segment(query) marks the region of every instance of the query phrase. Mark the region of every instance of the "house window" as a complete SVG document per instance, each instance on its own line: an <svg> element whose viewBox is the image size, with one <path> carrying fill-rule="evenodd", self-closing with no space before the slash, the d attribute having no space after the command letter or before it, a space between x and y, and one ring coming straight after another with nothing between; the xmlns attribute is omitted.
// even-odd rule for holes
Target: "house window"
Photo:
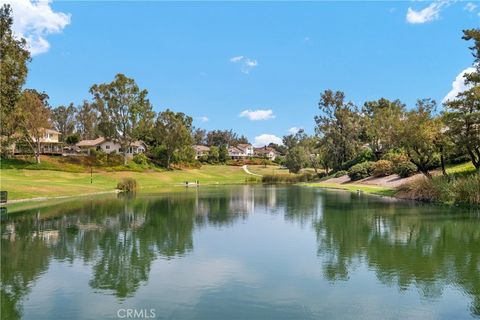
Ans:
<svg viewBox="0 0 480 320"><path fill-rule="evenodd" d="M105 148L105 149L109 150L107 149L110 149L110 145L106 145Z"/></svg>

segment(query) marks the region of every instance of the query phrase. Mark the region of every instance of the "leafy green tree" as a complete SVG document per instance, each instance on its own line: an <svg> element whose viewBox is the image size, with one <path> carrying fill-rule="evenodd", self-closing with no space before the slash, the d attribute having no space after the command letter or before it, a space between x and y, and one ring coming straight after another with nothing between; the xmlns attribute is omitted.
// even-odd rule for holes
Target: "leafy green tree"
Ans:
<svg viewBox="0 0 480 320"><path fill-rule="evenodd" d="M50 120L50 110L42 101L42 97L31 90L29 91L25 91L17 103L15 120L20 129L24 140L34 154L37 163L40 163L41 145L41 140L44 136L45 130L51 127Z"/></svg>
<svg viewBox="0 0 480 320"><path fill-rule="evenodd" d="M291 149L288 152L286 156L286 162L285 164L289 171L293 173L299 173L302 168L304 168L304 167L308 160L308 156L306 152L304 147L300 146L296 146Z"/></svg>
<svg viewBox="0 0 480 320"><path fill-rule="evenodd" d="M65 142L70 145L74 145L80 141L80 138L78 134L77 133L69 135L65 138Z"/></svg>
<svg viewBox="0 0 480 320"><path fill-rule="evenodd" d="M19 100L22 94L22 87L25 83L28 71L27 64L31 59L25 39L16 39L12 30L13 22L11 5L4 3L0 9L0 103L0 134L3 138L2 145L9 146L13 140L15 136L14 134L17 128L17 123L15 119L17 101Z"/></svg>
<svg viewBox="0 0 480 320"><path fill-rule="evenodd" d="M163 164L166 168L170 168L173 160L181 159L186 153L190 154L193 150L192 145L193 141L192 134L192 118L180 112L174 112L168 109L158 114L153 131L154 143L157 145L162 147L165 153L165 156ZM174 159L174 155L176 155L176 159Z"/></svg>
<svg viewBox="0 0 480 320"><path fill-rule="evenodd" d="M360 149L362 143L360 139L362 131L361 120L356 108L351 102L345 102L345 96L343 92L339 91L325 90L321 95L319 106L321 114L315 117L316 127L315 129L318 136L321 140L321 144L329 155L330 161L330 166L335 169L340 168L343 163L355 157Z"/></svg>
<svg viewBox="0 0 480 320"><path fill-rule="evenodd" d="M76 130L80 135L82 139L95 139L98 135L98 131L97 124L98 114L93 105L88 102L89 101L84 101L82 105L78 107L76 118Z"/></svg>
<svg viewBox="0 0 480 320"><path fill-rule="evenodd" d="M365 102L362 111L364 115L364 125L365 137L376 159L379 160L382 156L384 154L397 145L398 141L398 134L402 117L405 111L405 105L398 100L393 101L383 98L378 100Z"/></svg>
<svg viewBox="0 0 480 320"><path fill-rule="evenodd" d="M244 143L246 144L249 143L247 138L244 136L239 137L237 133L233 132L233 130L214 130L208 132L206 136L206 144L209 146L217 146L219 147L223 145L232 146L236 146L237 144Z"/></svg>
<svg viewBox="0 0 480 320"><path fill-rule="evenodd" d="M211 146L208 155L208 161L213 164L218 163L219 161L219 148L216 146Z"/></svg>
<svg viewBox="0 0 480 320"><path fill-rule="evenodd" d="M402 123L402 131L400 132L401 142L406 151L410 161L416 165L419 171L423 173L426 177L431 178L429 171L436 164L439 155L436 143L442 133L442 123L439 117L435 117L434 113L436 109L436 104L435 100L429 99L418 100L415 109L406 113L406 117Z"/></svg>
<svg viewBox="0 0 480 320"><path fill-rule="evenodd" d="M117 74L111 83L99 84L95 84L89 89L94 98L94 105L100 115L101 120L99 126L100 131L107 137L116 140L121 146L121 150L124 156L124 163L127 163L126 155L133 142L145 136L145 129L152 127L152 122L155 115L152 109L150 102L147 97L148 90L140 90L134 79L129 78L122 74Z"/></svg>
<svg viewBox="0 0 480 320"><path fill-rule="evenodd" d="M54 128L61 133L60 137L61 141L65 141L66 137L67 137L73 133L75 129L75 119L76 109L72 103L67 107L62 105L56 108L52 109L51 114L51 118Z"/></svg>
<svg viewBox="0 0 480 320"><path fill-rule="evenodd" d="M458 94L454 100L446 102L447 111L445 115L445 120L447 129L447 133L452 139L455 144L465 149L477 170L480 170L480 64L480 29L472 29L468 30L463 30L464 34L463 39L467 40L473 40L475 45L470 48L474 57L475 72L465 74L465 84L470 88Z"/></svg>
<svg viewBox="0 0 480 320"><path fill-rule="evenodd" d="M267 147L273 148L273 149L279 153L279 154L284 155L287 153L287 147L283 145L281 145L274 143L270 143Z"/></svg>
<svg viewBox="0 0 480 320"><path fill-rule="evenodd" d="M206 142L206 131L205 129L197 128L193 130L193 141L195 145L204 145Z"/></svg>
<svg viewBox="0 0 480 320"><path fill-rule="evenodd" d="M219 161L222 163L226 163L229 158L229 155L228 150L226 145L221 145L219 149Z"/></svg>

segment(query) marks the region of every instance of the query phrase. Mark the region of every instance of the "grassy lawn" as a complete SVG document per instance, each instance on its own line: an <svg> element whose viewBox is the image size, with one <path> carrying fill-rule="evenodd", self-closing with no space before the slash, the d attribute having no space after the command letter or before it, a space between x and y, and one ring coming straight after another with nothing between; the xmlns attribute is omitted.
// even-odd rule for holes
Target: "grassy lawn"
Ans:
<svg viewBox="0 0 480 320"><path fill-rule="evenodd" d="M282 173L283 174L288 173L288 169L281 169L281 167L277 165L266 165L268 166L260 165L248 165L247 167L250 172L261 175L272 174L278 174Z"/></svg>
<svg viewBox="0 0 480 320"><path fill-rule="evenodd" d="M305 183L300 185L306 186L323 188L330 189L337 189L350 191L354 192L361 191L366 193L379 195L386 196L392 196L396 193L394 189L378 186L367 185L353 184L345 184L331 183L319 182L317 183Z"/></svg>
<svg viewBox="0 0 480 320"><path fill-rule="evenodd" d="M186 181L199 180L200 184L229 184L244 183L250 176L245 173L241 167L206 165L199 169L190 169L166 171L153 170L146 172L123 171L113 172L93 172L93 184L90 183L90 173L82 172L67 172L51 170L5 169L0 170L0 188L9 192L9 200L39 197L69 196L99 192L113 191L118 181L124 177L131 177L136 179L140 186L140 192L153 192L161 188L172 186L181 185Z"/></svg>
<svg viewBox="0 0 480 320"><path fill-rule="evenodd" d="M289 174L289 173L288 169L284 168L279 167L281 166L275 165L267 165L266 167L263 165L248 165L248 170L253 173L262 175L273 174ZM306 172L315 173L314 169L312 168L306 168L302 170L302 172Z"/></svg>
<svg viewBox="0 0 480 320"><path fill-rule="evenodd" d="M467 162L465 163L452 165L448 165L446 166L446 170L448 174L469 174L475 172L475 168L472 162Z"/></svg>

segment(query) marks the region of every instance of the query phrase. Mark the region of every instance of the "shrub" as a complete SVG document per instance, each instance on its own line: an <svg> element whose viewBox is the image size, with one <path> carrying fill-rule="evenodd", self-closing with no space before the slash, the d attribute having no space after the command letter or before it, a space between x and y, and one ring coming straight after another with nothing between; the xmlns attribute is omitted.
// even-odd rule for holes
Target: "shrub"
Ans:
<svg viewBox="0 0 480 320"><path fill-rule="evenodd" d="M390 150L382 157L382 160L388 160L392 162L394 167L401 163L410 161L409 160L408 157L405 153L400 151L396 151Z"/></svg>
<svg viewBox="0 0 480 320"><path fill-rule="evenodd" d="M304 173L302 174L274 174L276 175L271 174L263 175L262 178L262 182L265 183L273 184L278 183L291 183L306 182L315 180L315 175L311 173Z"/></svg>
<svg viewBox="0 0 480 320"><path fill-rule="evenodd" d="M338 178L348 174L349 173L345 170L340 170L336 172L333 175L334 178Z"/></svg>
<svg viewBox="0 0 480 320"><path fill-rule="evenodd" d="M323 172L318 172L317 175L318 178L320 179L324 178L328 176L326 172L322 171Z"/></svg>
<svg viewBox="0 0 480 320"><path fill-rule="evenodd" d="M148 163L148 157L143 153L138 153L133 156L133 162L134 162L141 165L147 165Z"/></svg>
<svg viewBox="0 0 480 320"><path fill-rule="evenodd" d="M117 183L117 189L118 189L125 192L134 192L137 190L138 186L137 182L135 179L131 178L123 178L122 180Z"/></svg>
<svg viewBox="0 0 480 320"><path fill-rule="evenodd" d="M342 164L341 165L339 169L343 170L347 170L351 167L357 164L363 163L364 162L368 162L374 159L374 155L371 149L367 147L363 148L360 152L355 158L348 161Z"/></svg>
<svg viewBox="0 0 480 320"><path fill-rule="evenodd" d="M386 160L379 160L372 165L373 169L373 176L377 177L381 177L391 175L393 172L394 167L392 161Z"/></svg>
<svg viewBox="0 0 480 320"><path fill-rule="evenodd" d="M417 168L414 164L409 161L403 161L405 162L401 162L394 166L394 173L398 174L401 178L405 178L411 176L415 173L417 172Z"/></svg>
<svg viewBox="0 0 480 320"><path fill-rule="evenodd" d="M401 198L423 201L428 202L440 201L442 197L442 191L440 187L438 182L434 183L433 179L427 179L424 175L414 180L400 186L397 189Z"/></svg>
<svg viewBox="0 0 480 320"><path fill-rule="evenodd" d="M355 165L351 167L348 171L348 175L352 181L354 181L364 179L372 175L373 171L373 162L367 161L368 162L363 162Z"/></svg>
<svg viewBox="0 0 480 320"><path fill-rule="evenodd" d="M461 177L454 180L453 185L453 201L456 203L460 203L472 205L480 205L480 174L476 173L466 177Z"/></svg>
<svg viewBox="0 0 480 320"><path fill-rule="evenodd" d="M468 176L457 176L449 177L439 176L428 179L424 177L421 177L403 185L398 188L398 195L403 198L431 202L438 202L464 204L467 205L476 206L480 205L480 174L473 174Z"/></svg>
<svg viewBox="0 0 480 320"><path fill-rule="evenodd" d="M97 150L93 148L91 149L90 150L90 154L94 159L95 164L98 165L102 166L107 164L108 160L107 155L103 150Z"/></svg>
<svg viewBox="0 0 480 320"><path fill-rule="evenodd" d="M108 154L107 155L107 164L110 166L123 165L124 163L124 155L116 152L112 152Z"/></svg>

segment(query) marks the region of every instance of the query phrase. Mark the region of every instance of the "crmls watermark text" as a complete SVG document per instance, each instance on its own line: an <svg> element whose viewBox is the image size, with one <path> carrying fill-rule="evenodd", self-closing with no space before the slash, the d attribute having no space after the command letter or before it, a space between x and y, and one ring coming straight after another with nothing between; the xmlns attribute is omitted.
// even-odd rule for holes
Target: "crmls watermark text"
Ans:
<svg viewBox="0 0 480 320"><path fill-rule="evenodd" d="M117 310L117 317L121 319L154 319L156 316L155 309L146 309L126 308L122 308Z"/></svg>

